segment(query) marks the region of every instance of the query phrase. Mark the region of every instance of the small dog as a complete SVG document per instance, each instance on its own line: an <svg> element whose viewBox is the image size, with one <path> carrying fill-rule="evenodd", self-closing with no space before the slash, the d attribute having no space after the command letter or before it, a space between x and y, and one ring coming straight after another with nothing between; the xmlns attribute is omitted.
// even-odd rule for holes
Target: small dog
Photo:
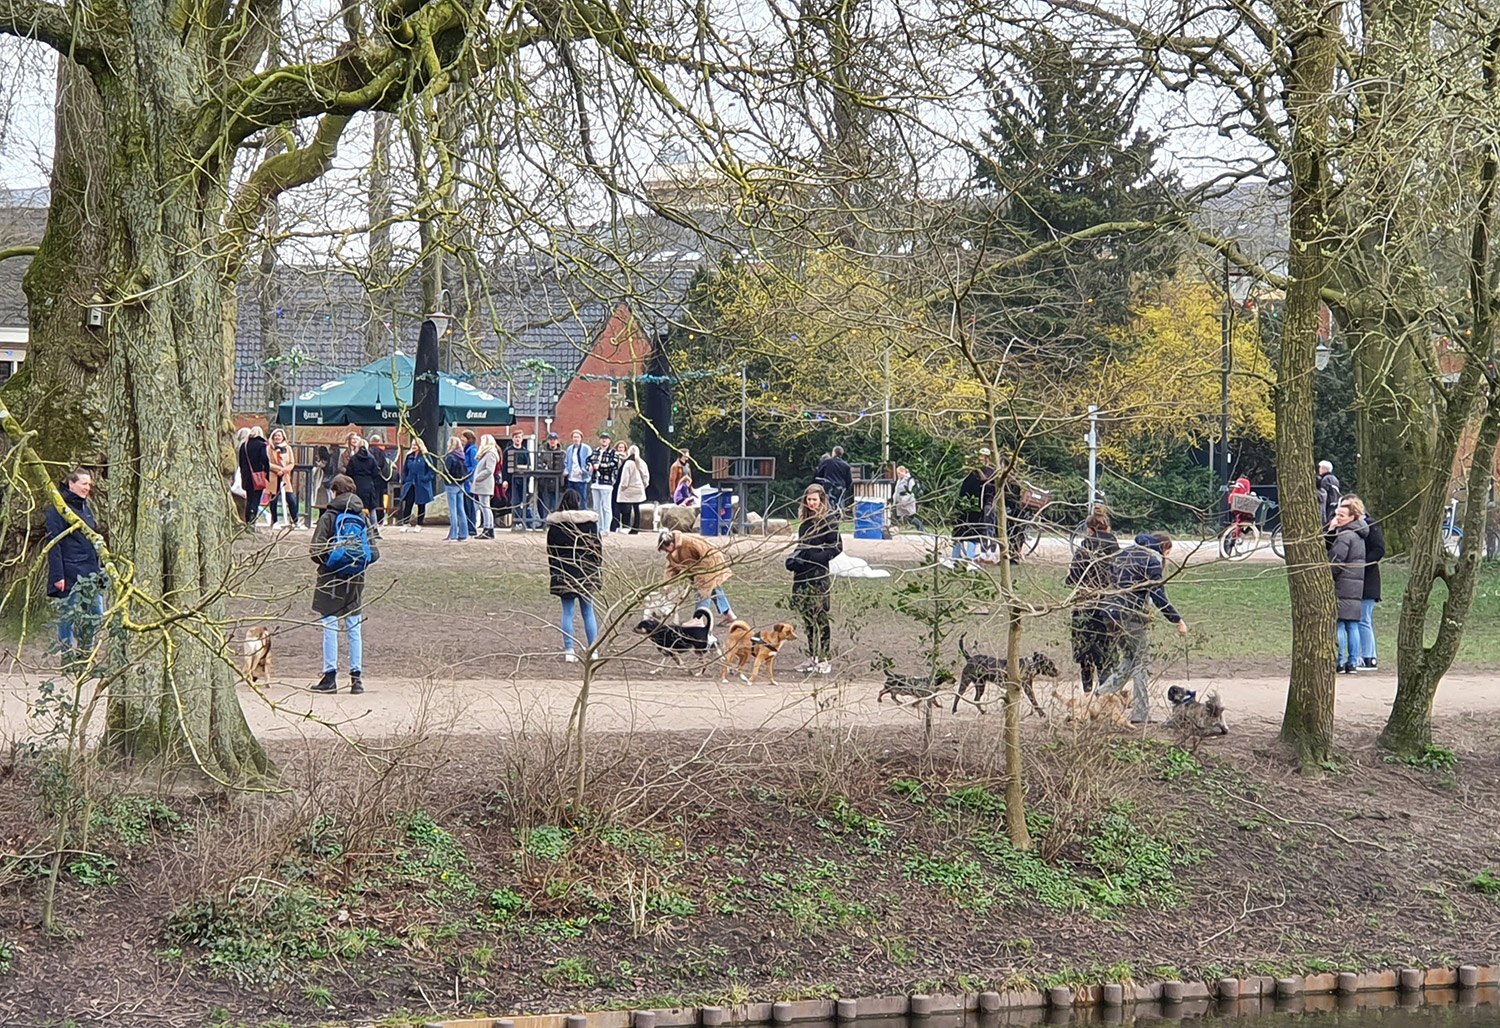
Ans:
<svg viewBox="0 0 1500 1028"><path fill-rule="evenodd" d="M271 670L272 637L270 630L263 626L255 626L246 630L242 651L245 665L245 678L252 683L259 677L268 683Z"/></svg>
<svg viewBox="0 0 1500 1028"><path fill-rule="evenodd" d="M961 635L958 644L961 655L965 658L952 710L956 713L961 699L972 685L974 689L974 702L979 704L989 684L1000 689L1007 675L1007 659L985 654L971 653L964 646L965 635ZM1060 672L1050 657L1035 651L1031 656L1021 659L1021 685L1035 713L1041 717L1047 717L1034 692L1034 682L1038 675L1056 679Z"/></svg>
<svg viewBox="0 0 1500 1028"><path fill-rule="evenodd" d="M1167 723L1191 737L1223 736L1229 734L1223 718L1224 708L1216 693L1210 693L1201 702L1197 698L1197 692L1178 686L1170 686L1166 696L1173 708Z"/></svg>
<svg viewBox="0 0 1500 1028"><path fill-rule="evenodd" d="M1128 726L1129 720L1131 689L1127 686L1115 693L1103 694L1092 692L1081 696L1065 697L1054 691L1052 697L1067 708L1066 722L1088 722L1105 721Z"/></svg>
<svg viewBox="0 0 1500 1028"><path fill-rule="evenodd" d="M720 648L717 638L713 633L713 613L710 607L701 607L696 610L693 618L680 625L673 625L659 618L648 616L635 626L634 633L651 639L663 656L662 663L650 673L658 674L667 667L665 658L671 657L678 667L684 666L681 657L684 652L705 654L711 649L717 652ZM702 666L690 673L696 675L702 673Z"/></svg>
<svg viewBox="0 0 1500 1028"><path fill-rule="evenodd" d="M941 688L954 682L954 674L944 667L931 677L921 677L898 674L886 668L884 672L886 683L877 696L877 702L883 702L883 698L889 694L897 705L902 705L901 697L905 696L913 698L913 705L919 704L924 700L929 700L934 707L942 706L937 694Z"/></svg>
<svg viewBox="0 0 1500 1028"><path fill-rule="evenodd" d="M753 684L762 665L768 668L768 679L771 684L777 684L774 677L774 664L780 648L786 642L796 638L794 627L786 622L778 622L769 629L757 632L749 623L742 620L734 620L729 627L721 683L726 682L732 666L736 666L741 679ZM748 679L744 672L745 665L753 661Z"/></svg>

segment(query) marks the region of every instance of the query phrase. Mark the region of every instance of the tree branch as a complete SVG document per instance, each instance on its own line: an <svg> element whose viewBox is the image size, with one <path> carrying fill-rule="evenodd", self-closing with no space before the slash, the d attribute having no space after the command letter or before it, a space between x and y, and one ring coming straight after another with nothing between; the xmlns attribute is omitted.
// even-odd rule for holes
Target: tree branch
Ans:
<svg viewBox="0 0 1500 1028"><path fill-rule="evenodd" d="M324 115L313 138L305 145L276 155L268 159L253 172L235 200L226 220L224 252L228 276L232 278L243 263L249 238L261 221L264 212L283 192L321 177L332 164L342 132L352 118L349 114Z"/></svg>
<svg viewBox="0 0 1500 1028"><path fill-rule="evenodd" d="M76 27L69 11L62 6L42 0L0 0L0 33L41 42L82 63L87 63L85 51L95 51L96 47L86 39L81 29Z"/></svg>
<svg viewBox="0 0 1500 1028"><path fill-rule="evenodd" d="M13 258L19 257L34 256L39 250L39 246L35 245L21 245L2 249L0 249L0 262Z"/></svg>

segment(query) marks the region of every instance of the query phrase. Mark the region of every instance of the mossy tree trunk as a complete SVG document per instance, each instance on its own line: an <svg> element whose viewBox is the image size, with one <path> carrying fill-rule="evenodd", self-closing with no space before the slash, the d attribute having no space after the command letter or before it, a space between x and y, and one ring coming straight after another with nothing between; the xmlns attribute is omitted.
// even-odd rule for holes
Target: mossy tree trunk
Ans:
<svg viewBox="0 0 1500 1028"><path fill-rule="evenodd" d="M1497 278L1492 237L1500 179L1500 148L1490 139L1481 162L1468 258L1468 288L1472 314L1469 341L1463 348L1463 367L1456 381L1441 394L1442 412L1435 449L1424 470L1431 485L1422 493L1416 528L1410 548L1410 572L1403 598L1398 632L1396 697L1379 743L1403 755L1419 755L1432 741L1432 705L1440 681L1451 665L1461 641L1476 591L1497 446L1500 442L1500 380L1492 359L1500 329L1495 288ZM1462 525L1465 539L1470 541L1451 568L1442 535L1451 478L1467 433L1478 422L1466 477L1467 496ZM1487 40L1482 67L1484 89L1490 110L1500 98L1500 30L1496 28ZM1437 582L1442 580L1446 589L1435 637L1427 644L1427 625Z"/></svg>
<svg viewBox="0 0 1500 1028"><path fill-rule="evenodd" d="M1329 178L1326 151L1329 127L1328 101L1335 71L1342 3L1308 4L1300 9L1299 44L1288 70L1286 102L1294 133L1291 153L1290 248L1284 317L1285 335L1278 362L1275 391L1276 446L1287 564L1290 585L1293 645L1291 675L1281 735L1304 767L1315 767L1331 753L1335 690L1335 593L1323 539L1322 513L1316 489L1313 421L1315 357L1327 260L1324 249Z"/></svg>

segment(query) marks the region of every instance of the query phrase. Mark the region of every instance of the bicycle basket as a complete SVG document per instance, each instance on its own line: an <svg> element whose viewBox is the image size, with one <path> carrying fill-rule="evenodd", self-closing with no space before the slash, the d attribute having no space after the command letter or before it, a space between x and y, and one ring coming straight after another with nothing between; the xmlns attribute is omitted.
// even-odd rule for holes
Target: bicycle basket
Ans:
<svg viewBox="0 0 1500 1028"><path fill-rule="evenodd" d="M1252 516L1257 513L1263 501L1260 497L1252 494L1238 494L1229 496L1229 507L1233 512Z"/></svg>
<svg viewBox="0 0 1500 1028"><path fill-rule="evenodd" d="M1022 483L1020 504L1023 508L1039 510L1051 503L1051 492L1028 483Z"/></svg>

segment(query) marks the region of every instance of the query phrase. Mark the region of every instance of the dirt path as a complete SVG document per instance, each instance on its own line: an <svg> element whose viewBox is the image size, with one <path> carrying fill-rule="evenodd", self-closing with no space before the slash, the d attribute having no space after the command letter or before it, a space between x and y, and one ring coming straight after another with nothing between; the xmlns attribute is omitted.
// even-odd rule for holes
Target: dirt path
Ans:
<svg viewBox="0 0 1500 1028"><path fill-rule="evenodd" d="M332 730L369 740L405 735L422 730L462 735L534 731L565 727L578 695L580 679L371 679L365 695L317 695L300 685L274 684L259 693L241 687L242 703L257 734L266 741L325 736ZM817 724L895 725L920 723L922 708L875 702L879 684L875 679L809 679L788 670L778 687L680 675L602 679L591 685L589 721L596 730L612 732L764 728L786 730ZM1160 679L1159 691L1171 684L1218 690L1228 707L1228 724L1279 723L1286 690L1286 677L1222 678ZM1336 717L1346 723L1377 724L1385 718L1396 679L1391 671L1340 678ZM1500 711L1500 680L1490 674L1454 674L1445 679L1434 706L1438 718ZM0 738L23 737L38 730L27 721L26 702L36 695L36 680L13 674L0 681ZM992 703L984 716L965 703L955 715L947 703L934 714L940 726L998 714ZM1057 714L1050 682L1038 682L1038 697Z"/></svg>

